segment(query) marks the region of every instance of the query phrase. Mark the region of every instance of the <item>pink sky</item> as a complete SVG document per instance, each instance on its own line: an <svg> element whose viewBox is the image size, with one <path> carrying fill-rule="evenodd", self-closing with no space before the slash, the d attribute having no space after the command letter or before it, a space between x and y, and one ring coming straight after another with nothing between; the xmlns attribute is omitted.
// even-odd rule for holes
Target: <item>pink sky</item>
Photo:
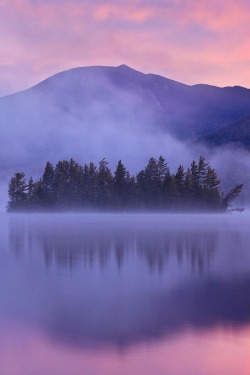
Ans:
<svg viewBox="0 0 250 375"><path fill-rule="evenodd" d="M206 83L220 86L237 85L250 87L250 4L249 0L125 0L1 0L0 5L0 96L27 88L55 73L77 66L100 65L116 66L124 63L138 70L159 74L187 84Z"/></svg>

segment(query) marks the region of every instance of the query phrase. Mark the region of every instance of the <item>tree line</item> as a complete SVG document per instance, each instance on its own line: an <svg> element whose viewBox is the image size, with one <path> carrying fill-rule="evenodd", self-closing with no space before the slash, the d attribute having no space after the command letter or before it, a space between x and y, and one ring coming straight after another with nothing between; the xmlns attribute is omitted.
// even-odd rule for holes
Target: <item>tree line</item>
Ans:
<svg viewBox="0 0 250 375"><path fill-rule="evenodd" d="M220 182L215 171L202 155L198 161L193 161L186 171L181 164L175 173L171 173L167 163L161 155L158 159L151 157L145 168L136 175L131 175L120 159L114 172L112 172L105 158L100 161L98 166L91 162L82 166L72 159L59 161L55 166L47 161L42 177L35 182L31 176L27 182L25 172L16 172L8 184L8 193L9 199L7 207L7 211L58 211L62 210L129 211L151 210L161 211L226 211L232 202L241 192L243 184L235 185L227 194L222 193Z"/></svg>

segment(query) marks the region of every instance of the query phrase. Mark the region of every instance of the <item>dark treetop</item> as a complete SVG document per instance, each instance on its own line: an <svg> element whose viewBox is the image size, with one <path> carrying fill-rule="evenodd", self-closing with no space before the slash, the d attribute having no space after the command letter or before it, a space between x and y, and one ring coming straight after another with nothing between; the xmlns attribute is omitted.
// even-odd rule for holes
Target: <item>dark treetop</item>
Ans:
<svg viewBox="0 0 250 375"><path fill-rule="evenodd" d="M203 157L199 158L198 162L193 161L186 171L181 164L173 175L170 171L164 158L160 156L158 160L152 157L144 169L135 176L131 176L120 159L113 175L106 160L101 160L98 167L92 163L82 166L72 159L60 161L54 166L47 161L42 177L37 181L33 181L32 177L27 181L23 172L18 172L11 178L8 189L9 199L7 208L9 212L16 211L47 211L76 210L87 211L91 210L100 211L139 211L143 210L164 211L226 211L231 203L240 193L243 185L235 185L227 194L221 193L220 182L215 171Z"/></svg>

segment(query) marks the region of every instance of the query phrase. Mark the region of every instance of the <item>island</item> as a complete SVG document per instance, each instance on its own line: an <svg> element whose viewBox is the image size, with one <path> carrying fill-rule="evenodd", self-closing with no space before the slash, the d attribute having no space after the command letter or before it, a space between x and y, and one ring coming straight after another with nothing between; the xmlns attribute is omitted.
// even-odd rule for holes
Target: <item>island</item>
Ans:
<svg viewBox="0 0 250 375"><path fill-rule="evenodd" d="M216 172L205 159L202 155L198 161L192 161L191 166L185 170L181 164L175 173L171 173L168 164L162 156L157 159L151 157L144 169L132 176L120 159L113 174L106 159L102 159L97 167L93 162L82 165L72 159L59 161L54 167L51 162L47 162L42 176L36 181L31 177L27 180L24 172L16 172L10 180L8 187L8 193L9 199L7 207L7 212L27 211L31 212L38 211L52 212L63 211L84 211L107 212L135 211L180 212L201 211L224 212L228 210L232 201L237 198L243 188L242 184L235 185L228 193L222 193L221 184Z"/></svg>

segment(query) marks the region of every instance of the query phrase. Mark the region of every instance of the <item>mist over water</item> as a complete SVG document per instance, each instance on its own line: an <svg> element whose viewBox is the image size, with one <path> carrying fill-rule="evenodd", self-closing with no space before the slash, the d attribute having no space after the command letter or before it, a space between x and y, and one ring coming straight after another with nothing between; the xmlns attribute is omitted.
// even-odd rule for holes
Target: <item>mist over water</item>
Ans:
<svg viewBox="0 0 250 375"><path fill-rule="evenodd" d="M250 309L247 297L250 291L249 212L240 214L197 215L153 214L18 214L0 215L0 237L1 241L0 260L0 361L4 374L21 375L29 373L54 375L87 373L97 375L121 373L133 375L144 370L147 375L155 375L160 367L162 372L181 375L184 370L196 375L201 374L205 366L207 375L224 374L227 368L235 370L241 360L245 360L247 371L250 365L243 349L239 357L237 342L247 340L250 324ZM228 343L230 341L230 367L226 361L221 369L216 367L218 355L227 357ZM209 361L203 362L199 359L208 357ZM221 349L214 350L219 341ZM192 349L191 361L186 363ZM25 344L17 349L20 342Z"/></svg>

